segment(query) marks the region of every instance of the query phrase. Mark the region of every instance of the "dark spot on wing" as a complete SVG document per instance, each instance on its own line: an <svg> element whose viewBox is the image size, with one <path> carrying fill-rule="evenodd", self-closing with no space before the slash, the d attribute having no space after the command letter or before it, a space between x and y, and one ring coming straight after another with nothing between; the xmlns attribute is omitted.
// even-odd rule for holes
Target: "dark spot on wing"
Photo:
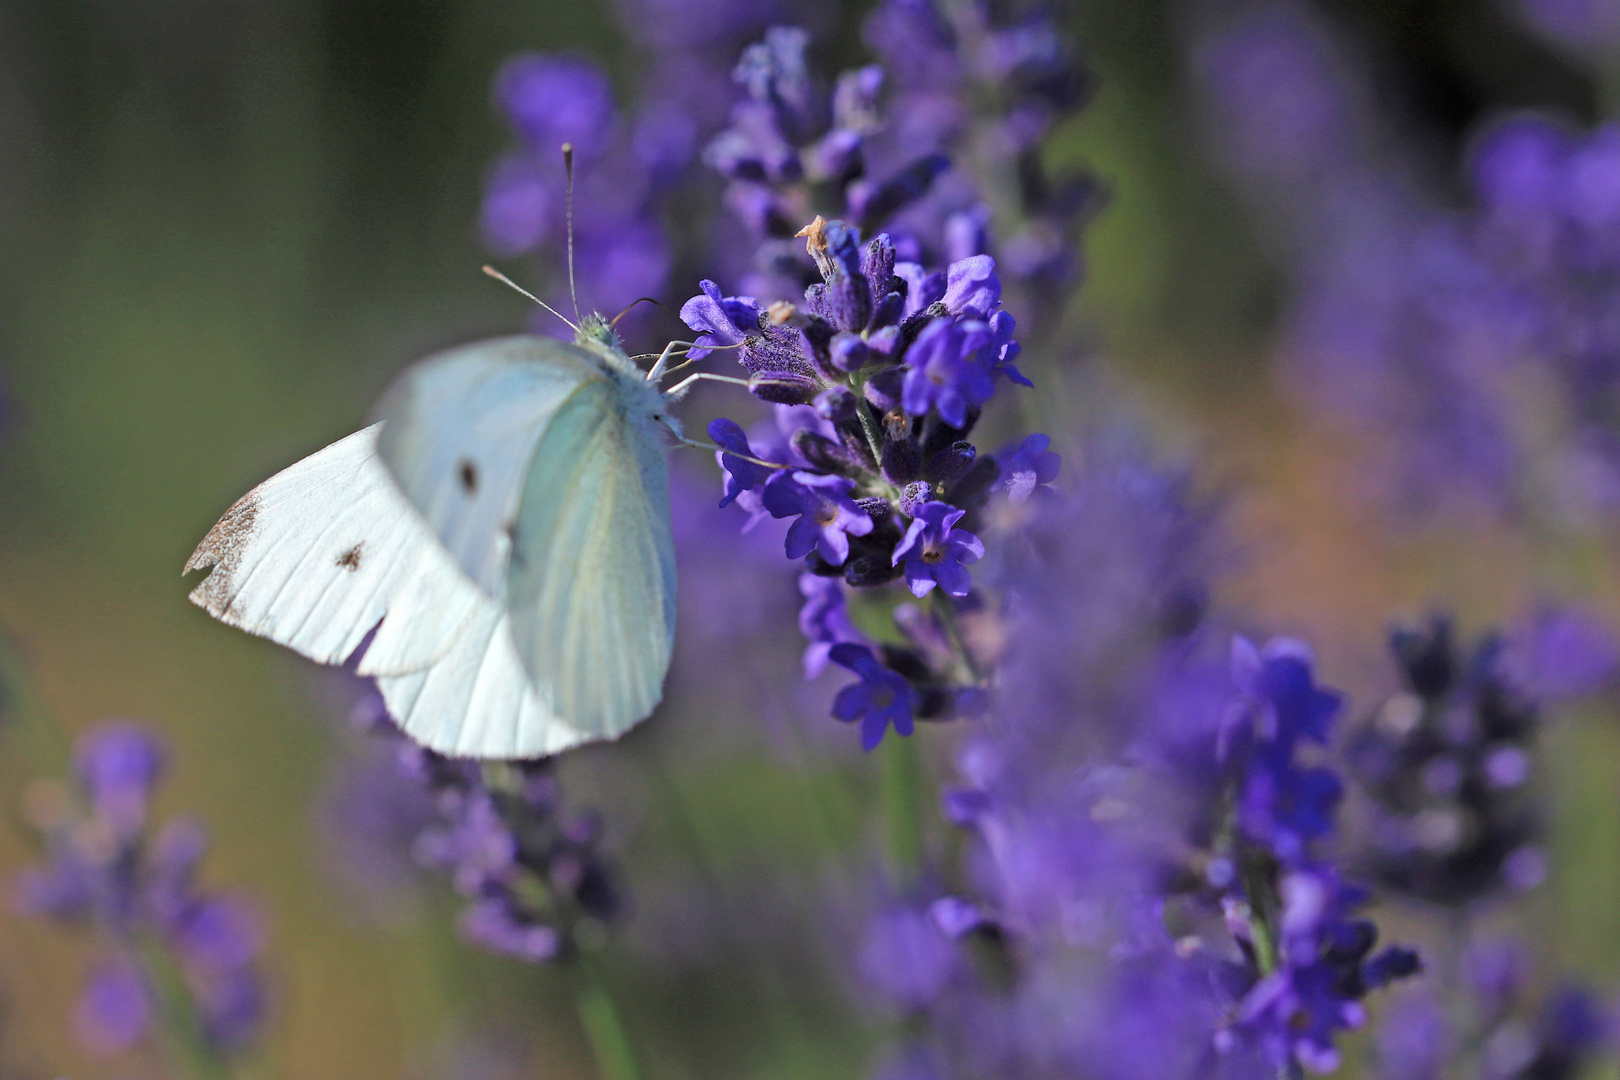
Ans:
<svg viewBox="0 0 1620 1080"><path fill-rule="evenodd" d="M364 542L355 545L342 553L336 558L335 565L351 572L356 571L360 568Z"/></svg>
<svg viewBox="0 0 1620 1080"><path fill-rule="evenodd" d="M479 475L476 465L471 459L462 459L459 465L459 476L462 486L469 495L476 493L478 485Z"/></svg>

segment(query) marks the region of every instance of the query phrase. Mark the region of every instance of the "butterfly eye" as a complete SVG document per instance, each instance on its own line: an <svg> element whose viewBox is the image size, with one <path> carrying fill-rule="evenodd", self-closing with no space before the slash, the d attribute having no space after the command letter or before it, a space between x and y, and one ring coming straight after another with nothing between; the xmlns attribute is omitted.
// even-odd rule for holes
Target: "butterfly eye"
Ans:
<svg viewBox="0 0 1620 1080"><path fill-rule="evenodd" d="M478 485L478 471L474 462L468 459L463 459L459 466L459 476L461 484L468 494L476 493Z"/></svg>

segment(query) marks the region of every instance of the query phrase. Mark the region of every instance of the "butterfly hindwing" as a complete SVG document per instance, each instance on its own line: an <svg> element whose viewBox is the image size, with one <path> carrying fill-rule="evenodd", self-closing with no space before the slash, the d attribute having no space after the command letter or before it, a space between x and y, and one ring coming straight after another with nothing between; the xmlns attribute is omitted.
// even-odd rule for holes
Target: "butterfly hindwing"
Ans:
<svg viewBox="0 0 1620 1080"><path fill-rule="evenodd" d="M657 705L671 655L675 623L676 581L665 452L656 432L634 418L625 386L611 379L580 385L551 418L523 485L506 593L513 643L541 694L556 713L593 738L614 738L644 717Z"/></svg>
<svg viewBox="0 0 1620 1080"><path fill-rule="evenodd" d="M412 366L393 383L376 411L386 423L379 441L380 452L398 484L466 574L490 596L502 596L510 547L509 535L530 461L552 414L585 381L603 378L599 368L575 345L536 336L516 336L477 343L430 357Z"/></svg>

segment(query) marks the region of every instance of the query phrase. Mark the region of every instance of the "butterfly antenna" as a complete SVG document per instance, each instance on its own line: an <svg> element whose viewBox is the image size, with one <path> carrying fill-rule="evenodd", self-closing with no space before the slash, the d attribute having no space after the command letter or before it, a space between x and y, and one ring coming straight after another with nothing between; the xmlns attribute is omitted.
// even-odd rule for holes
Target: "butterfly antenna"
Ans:
<svg viewBox="0 0 1620 1080"><path fill-rule="evenodd" d="M562 147L566 176L567 257L570 291L576 322L580 319L575 282L574 251L573 201L574 191L573 152L572 143L564 143Z"/></svg>
<svg viewBox="0 0 1620 1080"><path fill-rule="evenodd" d="M643 296L634 301L623 310L609 323L610 328L614 326L638 304L644 302L653 304L668 313L674 314L668 307L655 298Z"/></svg>
<svg viewBox="0 0 1620 1080"><path fill-rule="evenodd" d="M485 264L481 269L487 275L501 282L535 303L558 318L572 329L578 332L578 327L564 316L538 297L524 289L502 273L491 266Z"/></svg>

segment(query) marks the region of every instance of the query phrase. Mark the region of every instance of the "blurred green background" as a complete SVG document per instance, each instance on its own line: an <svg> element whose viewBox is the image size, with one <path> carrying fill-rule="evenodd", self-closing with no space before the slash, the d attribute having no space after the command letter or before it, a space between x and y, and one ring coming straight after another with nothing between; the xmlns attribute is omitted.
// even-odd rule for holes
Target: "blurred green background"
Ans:
<svg viewBox="0 0 1620 1080"><path fill-rule="evenodd" d="M331 881L316 806L342 744L343 687L281 648L220 626L187 603L178 568L229 502L280 467L359 426L373 397L402 363L445 344L521 326L526 306L476 273L484 258L474 226L483 174L508 137L489 105L490 76L513 51L570 48L605 64L628 93L637 69L607 9L536 0L7 0L0 4L0 480L0 619L31 685L0 758L0 874L34 855L16 808L29 776L61 764L27 727L47 715L71 732L102 716L142 717L171 739L174 759L157 812L196 812L216 834L204 879L255 893L269 917L275 1013L265 1052L247 1075L365 1079L454 1074L457 1047L506 1046L464 1076L591 1076L564 977L473 953L454 942L446 897L378 925ZM1326 678L1368 704L1389 684L1380 646L1387 619L1444 600L1473 628L1523 609L1548 579L1620 614L1608 552L1582 551L1580 567L1537 565L1527 540L1511 533L1387 538L1378 520L1346 497L1340 448L1299 422L1269 388L1268 332L1287 295L1262 233L1206 164L1182 68L1184 9L1155 1L1063 5L1098 77L1095 101L1052 140L1053 159L1088 163L1112 194L1088 241L1089 275L1066 324L1063 385L1113 387L1175 452L1199 457L1210 489L1227 493L1243 553L1227 595L1275 629L1308 633L1323 645ZM707 747L696 714L728 707L749 724L755 699L675 693L666 713L616 747L571 756L564 773L571 801L606 806L632 887L686 874L719 882L767 879L791 909L801 892L858 842L871 789L859 760L841 771L837 797L815 793L791 756L746 739ZM658 977L628 949L611 972L658 1077L857 1076L871 1038L815 942L736 932L709 962ZM1516 31L1484 0L1334 0L1328 8L1398 94L1404 124L1447 163L1476 119L1502 108L1538 104L1592 119L1599 91L1578 67ZM1620 727L1600 710L1565 718L1552 736L1548 783L1557 816L1556 879L1528 909L1548 960L1613 986L1620 960ZM68 1019L90 944L0 912L0 1066L20 1076L161 1076L156 1060L89 1061L73 1047ZM859 5L846 6L828 40L834 64L859 58ZM784 697L795 668L791 619L778 648ZM782 869L783 854L803 853L803 873ZM701 917L737 920L722 904Z"/></svg>

